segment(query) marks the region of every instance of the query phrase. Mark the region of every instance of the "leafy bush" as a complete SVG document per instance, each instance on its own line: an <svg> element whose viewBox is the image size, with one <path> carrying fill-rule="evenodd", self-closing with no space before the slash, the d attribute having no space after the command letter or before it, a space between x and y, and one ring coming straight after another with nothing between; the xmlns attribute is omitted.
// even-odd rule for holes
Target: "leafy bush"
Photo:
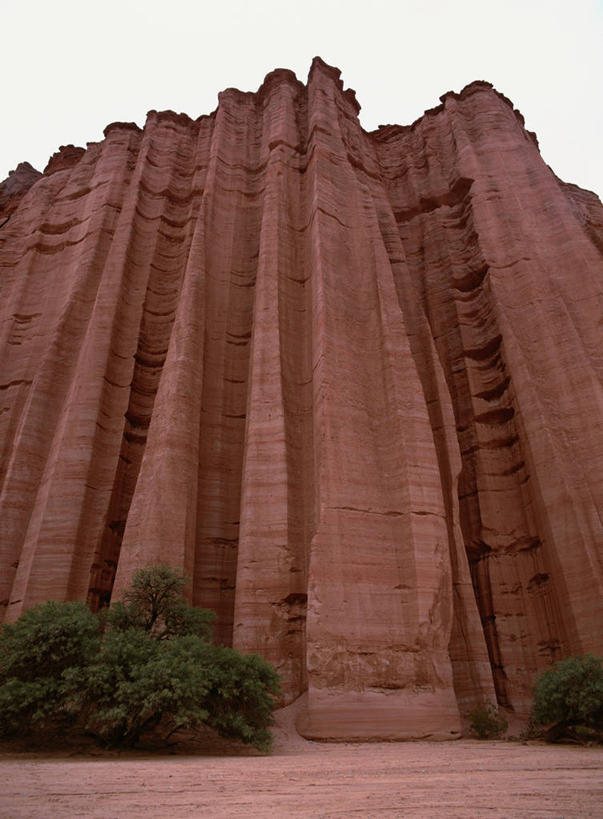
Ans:
<svg viewBox="0 0 603 819"><path fill-rule="evenodd" d="M49 721L73 721L78 715L83 699L82 685L86 668L100 648L100 635L98 618L82 603L74 602L61 603L47 602L25 612L16 623L4 625L0 634L0 731L4 734L14 733L29 726L33 728L41 727Z"/></svg>
<svg viewBox="0 0 603 819"><path fill-rule="evenodd" d="M581 726L599 731L603 731L603 674L602 659L590 655L569 658L558 662L538 677L533 690L534 696L532 714L533 722L539 725L554 725L557 729L553 735L558 737L566 730Z"/></svg>
<svg viewBox="0 0 603 819"><path fill-rule="evenodd" d="M474 708L468 715L470 722L470 731L476 735L478 739L495 739L501 737L507 729L508 725L506 718L499 712L497 708L490 703L482 703Z"/></svg>
<svg viewBox="0 0 603 819"><path fill-rule="evenodd" d="M89 667L88 686L89 701L93 704L86 727L100 738L112 744L135 744L142 734L167 721L170 735L180 728L194 728L204 724L216 729L221 735L236 738L263 750L269 748L274 701L271 695L278 692L278 678L274 669L259 656L242 656L232 649L214 646L191 634L164 641L150 638L144 631L130 629L107 633L96 663Z"/></svg>
<svg viewBox="0 0 603 819"><path fill-rule="evenodd" d="M122 632L114 631L107 634L96 662L91 666L88 681L88 694L93 706L87 720L87 728L100 738L111 744L134 744L145 731L157 727L164 715L171 717L182 727L204 723L209 715L202 705L208 689L207 669L198 661L198 656L207 646L195 637L194 642L185 652L179 651L179 638L165 644L149 638L143 631L130 629Z"/></svg>
<svg viewBox="0 0 603 819"><path fill-rule="evenodd" d="M274 706L273 696L279 693L278 675L272 666L257 654L242 655L226 647L210 646L210 664L213 674L212 684L205 702L209 713L207 724L223 736L241 739L245 743L251 744L263 750L270 746L271 738L268 728L273 722L272 713Z"/></svg>
<svg viewBox="0 0 603 819"><path fill-rule="evenodd" d="M182 597L185 577L167 566L139 570L134 577L131 590L100 619L80 603L47 603L25 613L16 624L5 626L0 636L0 717L6 734L42 727L50 722L66 721L110 744L135 744L143 733L166 724L170 734L179 729L209 725L221 734L265 750L269 747L274 696L279 691L277 672L258 655L243 656L230 648L215 646L209 642L213 612L188 607Z"/></svg>

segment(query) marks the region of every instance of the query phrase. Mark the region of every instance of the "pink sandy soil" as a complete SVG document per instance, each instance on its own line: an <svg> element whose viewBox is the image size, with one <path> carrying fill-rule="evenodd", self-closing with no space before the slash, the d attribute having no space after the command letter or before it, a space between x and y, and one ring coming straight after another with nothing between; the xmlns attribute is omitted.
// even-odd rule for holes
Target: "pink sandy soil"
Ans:
<svg viewBox="0 0 603 819"><path fill-rule="evenodd" d="M208 817L212 819L249 817L503 817L603 817L603 748L503 741L410 742L402 743L312 743L297 737L286 714L276 724L274 749L270 755L215 754L210 751L195 754L101 753L89 749L87 753L0 753L0 818L5 819L58 819L93 817L112 819Z"/></svg>

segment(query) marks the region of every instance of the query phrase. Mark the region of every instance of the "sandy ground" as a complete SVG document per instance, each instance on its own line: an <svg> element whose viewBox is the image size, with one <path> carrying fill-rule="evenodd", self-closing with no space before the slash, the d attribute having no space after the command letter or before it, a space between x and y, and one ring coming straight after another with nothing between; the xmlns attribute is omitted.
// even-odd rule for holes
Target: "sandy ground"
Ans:
<svg viewBox="0 0 603 819"><path fill-rule="evenodd" d="M65 751L52 754L0 753L0 816L4 819L90 817L106 819L225 817L450 817L603 817L603 748L468 740L445 743L415 742L411 743L331 744L306 742L291 732L291 725L282 717L275 733L275 746L272 755L152 754L133 753L108 756L90 751L70 756Z"/></svg>

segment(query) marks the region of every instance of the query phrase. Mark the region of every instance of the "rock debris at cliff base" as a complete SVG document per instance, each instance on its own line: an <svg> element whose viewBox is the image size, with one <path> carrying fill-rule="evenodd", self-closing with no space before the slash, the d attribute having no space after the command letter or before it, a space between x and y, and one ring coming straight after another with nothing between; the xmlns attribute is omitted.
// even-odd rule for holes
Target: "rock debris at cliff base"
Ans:
<svg viewBox="0 0 603 819"><path fill-rule="evenodd" d="M168 561L191 576L191 603L217 610L216 640L265 655L282 675L285 703L309 692L297 727L306 737L350 739L451 738L459 736L462 715L483 700L526 714L535 671L568 654L603 651L603 469L602 313L603 209L596 195L559 181L539 156L536 140L509 101L485 82L474 82L410 125L363 131L353 90L344 90L338 71L316 58L305 86L289 70L272 71L256 94L226 89L215 112L198 119L152 110L142 130L132 123L110 124L101 143L60 149L41 175L24 162L0 187L0 542L2 612L8 622L44 599L86 599L94 607L105 605L141 566Z"/></svg>

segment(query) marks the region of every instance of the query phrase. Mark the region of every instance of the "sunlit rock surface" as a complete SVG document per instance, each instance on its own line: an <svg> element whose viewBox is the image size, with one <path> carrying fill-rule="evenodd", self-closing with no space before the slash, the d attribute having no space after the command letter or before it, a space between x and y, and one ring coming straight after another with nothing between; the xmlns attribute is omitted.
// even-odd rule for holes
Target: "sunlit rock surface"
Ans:
<svg viewBox="0 0 603 819"><path fill-rule="evenodd" d="M354 91L344 91L337 71L316 58L305 86L289 70L271 72L257 93L224 90L216 112L195 120L169 112L150 112L146 124L113 123L101 143L62 147L42 175L23 163L0 188L0 463L1 599L7 621L44 599L84 599L96 608L121 592L138 566L165 561L187 571L192 603L217 610L216 640L265 655L282 675L286 703L309 691L298 729L309 738L458 737L462 714L484 699L525 714L535 671L568 654L602 650L603 368L602 348L603 210L595 195L559 181L540 157L535 139L509 101L483 81L451 94L411 126L362 130Z"/></svg>

